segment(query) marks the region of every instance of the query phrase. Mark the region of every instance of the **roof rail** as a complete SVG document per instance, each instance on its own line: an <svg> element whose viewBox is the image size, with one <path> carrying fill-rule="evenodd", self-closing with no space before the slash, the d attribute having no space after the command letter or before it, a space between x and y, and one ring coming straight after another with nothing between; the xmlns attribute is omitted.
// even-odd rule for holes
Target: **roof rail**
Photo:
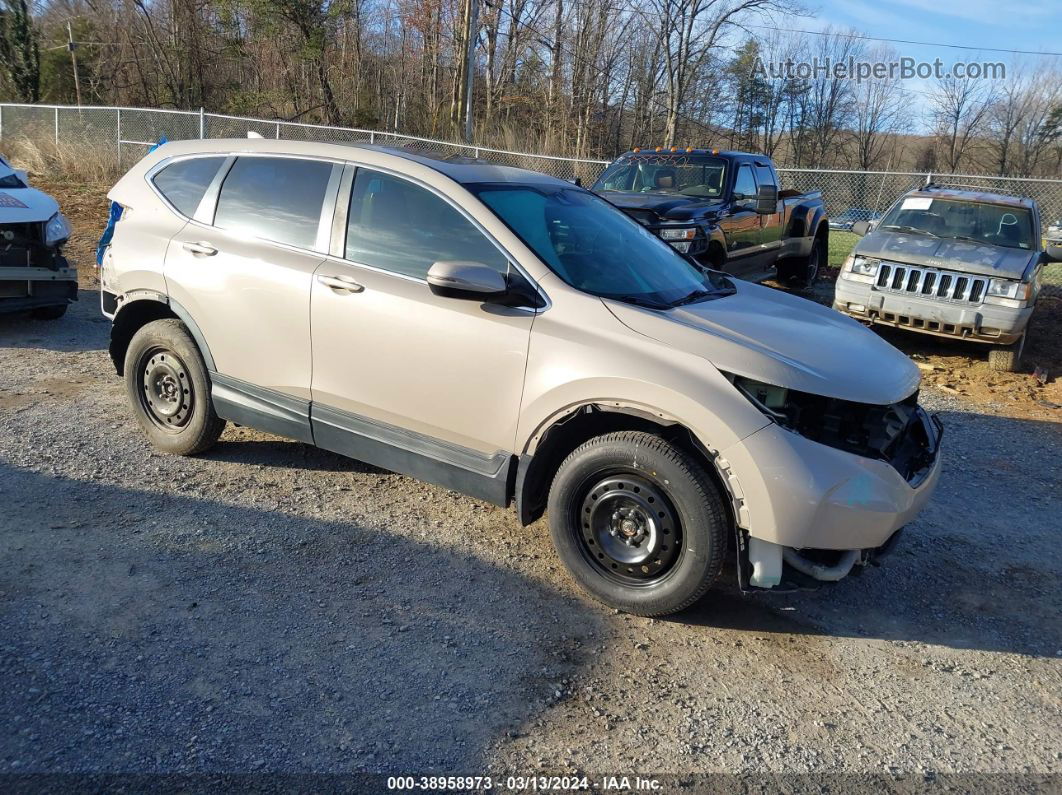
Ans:
<svg viewBox="0 0 1062 795"><path fill-rule="evenodd" d="M1013 196L1017 198L1026 199L1033 202L1033 198L1025 194L1010 190L993 187L985 185L956 183L944 183L932 182L925 185L921 190L943 190L956 189L975 190L979 192Z"/></svg>

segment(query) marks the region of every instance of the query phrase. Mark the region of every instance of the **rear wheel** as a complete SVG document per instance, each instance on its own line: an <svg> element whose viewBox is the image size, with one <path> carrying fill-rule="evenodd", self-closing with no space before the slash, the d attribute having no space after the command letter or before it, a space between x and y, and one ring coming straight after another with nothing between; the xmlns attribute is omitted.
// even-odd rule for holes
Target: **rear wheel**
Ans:
<svg viewBox="0 0 1062 795"><path fill-rule="evenodd" d="M821 268L825 265L826 247L824 240L817 236L813 240L811 249L807 257L788 260L778 264L778 274L781 279L796 287L805 288L812 286L818 277Z"/></svg>
<svg viewBox="0 0 1062 795"><path fill-rule="evenodd" d="M604 604L631 613L648 616L670 614L691 605L709 589L721 570L731 527L718 487L694 459L659 437L643 432L620 432L593 438L572 452L558 469L549 496L548 511L552 539L562 561L579 585Z"/></svg>
<svg viewBox="0 0 1062 795"><path fill-rule="evenodd" d="M32 310L31 314L34 319L43 320L55 320L64 316L67 310L67 304L63 304L51 306L39 307Z"/></svg>
<svg viewBox="0 0 1062 795"><path fill-rule="evenodd" d="M1012 344L1005 346L997 346L989 349L988 359L991 370L1006 372L1017 372L1020 368L1027 332L1023 332L1020 338Z"/></svg>
<svg viewBox="0 0 1062 795"><path fill-rule="evenodd" d="M202 452L214 445L226 423L215 414L210 397L210 386L206 368L201 355L188 331L180 321L175 319L161 319L145 325L134 335L127 350L124 368L127 392L137 420L154 447L164 452L180 455L191 455Z"/></svg>

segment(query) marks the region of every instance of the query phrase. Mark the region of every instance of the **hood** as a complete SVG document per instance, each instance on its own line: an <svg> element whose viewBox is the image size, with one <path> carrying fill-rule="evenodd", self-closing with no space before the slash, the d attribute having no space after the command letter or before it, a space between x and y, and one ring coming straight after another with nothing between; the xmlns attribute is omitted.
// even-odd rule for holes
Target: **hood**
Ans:
<svg viewBox="0 0 1062 795"><path fill-rule="evenodd" d="M47 222L59 209L57 202L51 197L35 188L0 188L0 224L17 223Z"/></svg>
<svg viewBox="0 0 1062 795"><path fill-rule="evenodd" d="M854 320L821 305L759 285L735 280L736 294L663 311L655 311L607 300L606 305L624 325L665 345L703 357L718 369L796 390L855 402L884 405L901 401L915 391L921 378L918 368L905 355Z"/></svg>
<svg viewBox="0 0 1062 795"><path fill-rule="evenodd" d="M623 210L648 210L667 220L688 220L719 212L722 207L718 198L710 199L669 194L636 193L632 192L604 191L600 195L615 206Z"/></svg>
<svg viewBox="0 0 1062 795"><path fill-rule="evenodd" d="M857 244L854 253L900 263L1010 279L1021 279L1029 266L1040 258L1038 252L971 242L881 229L876 229Z"/></svg>

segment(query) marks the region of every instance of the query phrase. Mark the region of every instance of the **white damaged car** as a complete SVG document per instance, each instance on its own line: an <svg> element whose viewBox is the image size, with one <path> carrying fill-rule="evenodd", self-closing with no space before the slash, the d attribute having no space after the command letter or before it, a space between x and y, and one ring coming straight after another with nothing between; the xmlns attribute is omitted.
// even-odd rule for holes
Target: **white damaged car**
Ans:
<svg viewBox="0 0 1062 795"><path fill-rule="evenodd" d="M77 272L62 255L62 248L70 234L70 226L53 197L29 186L26 173L15 169L4 157L0 155L0 313L30 311L38 319L57 319L64 314L69 303L77 298Z"/></svg>

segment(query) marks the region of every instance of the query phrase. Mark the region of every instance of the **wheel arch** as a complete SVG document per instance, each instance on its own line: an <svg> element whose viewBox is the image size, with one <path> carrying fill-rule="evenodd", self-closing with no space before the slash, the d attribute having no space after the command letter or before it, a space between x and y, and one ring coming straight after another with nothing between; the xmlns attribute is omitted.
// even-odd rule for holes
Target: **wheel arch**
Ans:
<svg viewBox="0 0 1062 795"><path fill-rule="evenodd" d="M145 325L156 320L169 318L178 319L187 327L202 355L208 371L215 371L214 362L200 328L186 309L177 302L161 294L149 291L127 293L112 322L109 347L109 353L117 374L124 375L124 363L129 344L136 332Z"/></svg>
<svg viewBox="0 0 1062 795"><path fill-rule="evenodd" d="M693 431L676 418L641 406L611 401L586 401L550 418L535 432L517 463L513 488L516 511L522 525L528 525L543 515L554 475L565 458L580 445L596 436L619 431L641 431L660 436L696 459L720 487L732 521L740 524L743 514L736 482L725 461L701 442Z"/></svg>

